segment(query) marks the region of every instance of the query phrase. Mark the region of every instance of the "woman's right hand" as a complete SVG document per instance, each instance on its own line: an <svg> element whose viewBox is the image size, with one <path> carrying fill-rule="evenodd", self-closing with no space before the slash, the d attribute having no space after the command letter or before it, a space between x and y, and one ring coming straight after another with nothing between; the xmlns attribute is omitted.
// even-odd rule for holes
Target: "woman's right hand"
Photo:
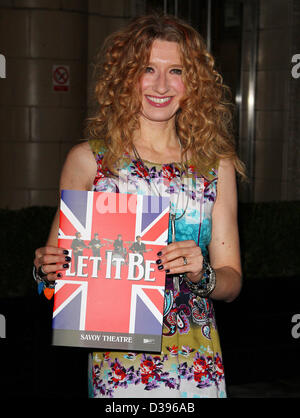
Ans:
<svg viewBox="0 0 300 418"><path fill-rule="evenodd" d="M45 278L49 281L54 281L58 279L62 276L60 272L69 268L69 264L72 258L68 256L69 252L66 249L53 246L46 246L44 247L38 248L35 252L34 264L37 271L42 266L42 271L46 274Z"/></svg>

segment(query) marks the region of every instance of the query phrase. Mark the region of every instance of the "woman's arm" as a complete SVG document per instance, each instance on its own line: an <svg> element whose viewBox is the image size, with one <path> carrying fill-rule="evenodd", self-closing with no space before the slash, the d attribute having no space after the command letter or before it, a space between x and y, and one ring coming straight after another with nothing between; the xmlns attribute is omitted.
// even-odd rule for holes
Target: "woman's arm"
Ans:
<svg viewBox="0 0 300 418"><path fill-rule="evenodd" d="M222 300L229 302L235 299L239 294L241 287L241 271L239 241L237 219L237 195L235 174L235 170L231 161L226 160L222 160L219 167L218 180L217 195L212 214L212 238L209 247L210 262L216 273L216 286L210 296L211 298ZM199 283L202 277L203 259L201 248L192 240L186 240L173 243L162 249L158 254L159 269L164 269L166 273L175 274L179 274L186 273L188 279L194 283ZM186 258L187 264L184 265L183 259Z"/></svg>
<svg viewBox="0 0 300 418"><path fill-rule="evenodd" d="M233 301L237 297L240 292L242 284L242 274L240 256L239 238L237 218L237 191L235 170L233 164L230 160L221 160L218 175L217 195L212 214L212 238L209 247L210 262L216 273L216 286L210 297L214 299L223 300L229 302Z"/></svg>
<svg viewBox="0 0 300 418"><path fill-rule="evenodd" d="M75 145L68 154L62 169L60 180L59 189L74 190L91 190L94 179L96 174L97 168L96 162L93 155L88 142L82 142L82 143ZM59 222L59 209L58 209L55 216L46 245L52 245L57 246Z"/></svg>
<svg viewBox="0 0 300 418"><path fill-rule="evenodd" d="M96 174L97 168L96 162L88 142L83 142L73 147L70 151L63 166L60 181L60 190L64 189L83 190L91 190L94 179ZM36 250L34 263L37 269L42 266L45 273L47 273L47 279L52 281L57 279L57 272L67 269L63 266L68 262L68 256L64 253L64 249L58 247L59 209L58 209L53 220L46 246Z"/></svg>

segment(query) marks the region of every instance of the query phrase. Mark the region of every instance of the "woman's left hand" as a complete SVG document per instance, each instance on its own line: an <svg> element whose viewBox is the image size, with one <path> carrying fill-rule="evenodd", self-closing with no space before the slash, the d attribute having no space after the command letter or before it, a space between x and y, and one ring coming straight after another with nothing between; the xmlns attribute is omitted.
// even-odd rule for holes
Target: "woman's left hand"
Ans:
<svg viewBox="0 0 300 418"><path fill-rule="evenodd" d="M202 274L203 264L203 257L201 249L193 240L186 240L172 243L163 248L157 255L158 259L156 262L158 265L159 270L164 270L168 274L181 274L186 273L188 279L195 283L199 282L201 278Z"/></svg>

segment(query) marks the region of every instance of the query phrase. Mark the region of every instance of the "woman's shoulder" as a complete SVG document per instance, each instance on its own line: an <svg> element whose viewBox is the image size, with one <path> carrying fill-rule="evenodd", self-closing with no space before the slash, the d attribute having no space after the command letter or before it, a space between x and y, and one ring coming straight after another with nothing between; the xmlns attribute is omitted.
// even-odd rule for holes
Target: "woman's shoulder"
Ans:
<svg viewBox="0 0 300 418"><path fill-rule="evenodd" d="M67 159L74 161L79 161L87 159L93 158L93 154L88 140L81 140L81 141L74 145L72 147L69 151L67 157Z"/></svg>
<svg viewBox="0 0 300 418"><path fill-rule="evenodd" d="M94 155L103 154L104 154L106 150L105 141L102 139L89 139L88 141L87 139L87 144Z"/></svg>
<svg viewBox="0 0 300 418"><path fill-rule="evenodd" d="M67 189L70 188L74 188L74 184L78 190L89 190L95 176L97 168L96 162L88 142L84 140L85 141L81 141L72 147L69 152L63 166L61 178L61 188Z"/></svg>
<svg viewBox="0 0 300 418"><path fill-rule="evenodd" d="M210 181L214 181L214 180L219 182L220 178L227 177L229 177L235 174L235 169L233 161L229 158L220 158L213 166L210 170L207 176Z"/></svg>
<svg viewBox="0 0 300 418"><path fill-rule="evenodd" d="M79 162L93 159L94 161L99 154L104 154L106 149L105 144L103 140L93 139L88 140L84 139L79 142L72 147L69 152L67 159L71 160L74 162Z"/></svg>
<svg viewBox="0 0 300 418"><path fill-rule="evenodd" d="M92 151L88 140L82 140L73 146L68 153L66 158L65 165L68 168L82 172L87 172L95 169L96 163L95 158Z"/></svg>

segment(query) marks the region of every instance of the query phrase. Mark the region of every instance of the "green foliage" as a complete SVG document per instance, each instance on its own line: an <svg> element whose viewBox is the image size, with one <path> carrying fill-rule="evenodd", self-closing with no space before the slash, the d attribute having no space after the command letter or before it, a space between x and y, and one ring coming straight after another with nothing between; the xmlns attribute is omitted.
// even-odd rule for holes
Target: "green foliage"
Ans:
<svg viewBox="0 0 300 418"><path fill-rule="evenodd" d="M300 276L299 238L300 230L300 202L273 202L269 203L248 203L239 205L239 225L243 271L245 279L282 277L283 278ZM41 246L46 242L49 231L56 209L51 207L31 207L19 210L10 210L0 209L0 216L1 240L0 245L1 261L0 284L0 298L24 296L31 294L37 290L32 277L33 260L35 249Z"/></svg>

